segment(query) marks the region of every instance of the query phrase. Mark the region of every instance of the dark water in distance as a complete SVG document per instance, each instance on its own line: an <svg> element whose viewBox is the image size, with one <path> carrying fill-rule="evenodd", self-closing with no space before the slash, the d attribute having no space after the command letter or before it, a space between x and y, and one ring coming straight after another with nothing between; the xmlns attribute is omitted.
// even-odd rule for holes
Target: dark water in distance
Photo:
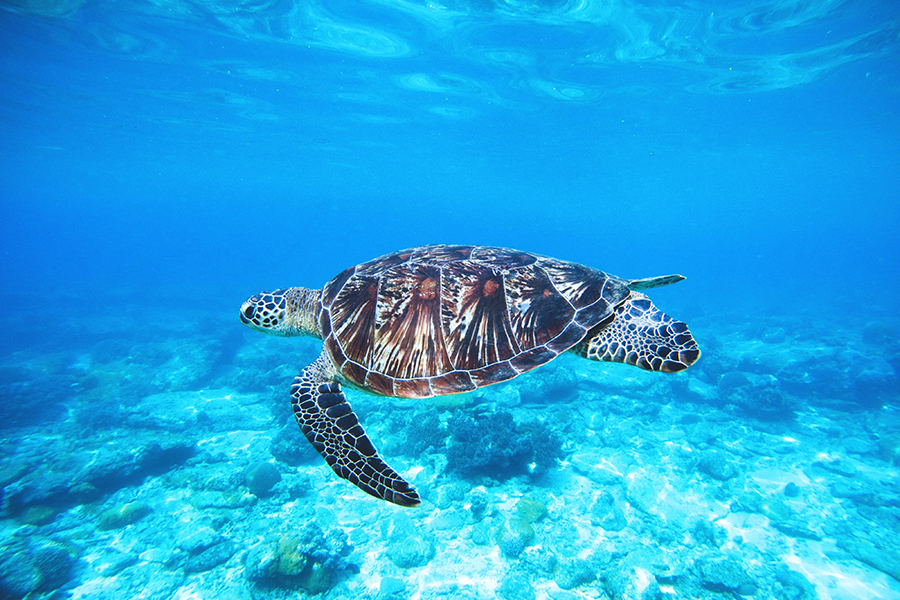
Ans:
<svg viewBox="0 0 900 600"><path fill-rule="evenodd" d="M744 302L749 306L847 310L859 301L891 312L897 305L900 166L898 20L892 2L656 3L324 2L320 3L5 2L0 13L0 211L0 283L4 297L152 303L155 294L230 306L258 288L321 284L346 266L403 247L439 242L503 245L576 260L629 278L681 271L689 281L663 293L700 306Z"/></svg>

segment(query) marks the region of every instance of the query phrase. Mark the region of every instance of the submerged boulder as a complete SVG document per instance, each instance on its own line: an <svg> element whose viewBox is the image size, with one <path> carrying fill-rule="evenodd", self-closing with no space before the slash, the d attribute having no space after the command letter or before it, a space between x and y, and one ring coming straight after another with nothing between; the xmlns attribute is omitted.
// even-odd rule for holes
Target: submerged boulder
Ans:
<svg viewBox="0 0 900 600"><path fill-rule="evenodd" d="M498 594L499 598L506 600L534 600L536 596L529 574L519 569L513 569L504 576L500 583Z"/></svg>
<svg viewBox="0 0 900 600"><path fill-rule="evenodd" d="M266 587L276 587L290 589L302 589L311 594L324 593L334 585L343 572L353 568L348 558L352 549L343 530L337 528L324 531L314 523L310 522L297 529L269 539L249 550L244 561L244 576L252 583Z"/></svg>
<svg viewBox="0 0 900 600"><path fill-rule="evenodd" d="M497 544L503 555L509 558L517 558L525 549L529 545L533 543L535 537L535 533L530 523L521 519L515 518L504 521L498 530L495 537Z"/></svg>
<svg viewBox="0 0 900 600"><path fill-rule="evenodd" d="M224 539L188 558L183 567L184 573L199 573L208 571L228 561L235 552L235 545L232 541Z"/></svg>
<svg viewBox="0 0 900 600"><path fill-rule="evenodd" d="M403 539L395 539L390 541L388 545L388 557L395 565L404 569L426 566L435 555L435 546L433 540L430 536L417 532Z"/></svg>
<svg viewBox="0 0 900 600"><path fill-rule="evenodd" d="M397 513L382 526L382 533L387 540L387 557L397 566L404 569L426 566L435 555L435 545L433 535L418 527L408 515L401 513Z"/></svg>
<svg viewBox="0 0 900 600"><path fill-rule="evenodd" d="M620 569L616 569L608 575L605 581L607 591L613 600L656 600L662 597L662 593L655 577L649 570L637 566L629 565Z"/></svg>
<svg viewBox="0 0 900 600"><path fill-rule="evenodd" d="M723 593L742 594L742 590L747 592L752 585L752 579L741 561L736 558L722 556L711 558L700 563L701 581L704 588L714 592Z"/></svg>
<svg viewBox="0 0 900 600"><path fill-rule="evenodd" d="M248 489L256 496L261 498L270 495L272 488L281 481L281 475L275 466L268 462L263 461L254 463L248 467L244 474L244 482Z"/></svg>
<svg viewBox="0 0 900 600"><path fill-rule="evenodd" d="M608 492L604 492L595 500L591 507L590 516L590 521L593 526L600 527L607 531L620 531L626 527L628 523L623 510L617 504L613 495Z"/></svg>
<svg viewBox="0 0 900 600"><path fill-rule="evenodd" d="M103 512L98 519L98 529L105 530L118 529L135 523L152 512L152 509L146 504L142 502L131 502L117 505Z"/></svg>
<svg viewBox="0 0 900 600"><path fill-rule="evenodd" d="M519 499L517 506L517 514L520 519L528 523L536 523L548 515L547 507L543 503L531 499L526 496Z"/></svg>
<svg viewBox="0 0 900 600"><path fill-rule="evenodd" d="M727 454L718 450L712 449L703 453L698 464L698 469L702 472L719 481L725 481L734 477L738 472L737 468L728 458Z"/></svg>
<svg viewBox="0 0 900 600"><path fill-rule="evenodd" d="M561 560L558 564L555 575L554 580L559 587L565 590L570 590L582 585L589 583L595 580L597 575L596 571L588 561L577 557L572 557Z"/></svg>

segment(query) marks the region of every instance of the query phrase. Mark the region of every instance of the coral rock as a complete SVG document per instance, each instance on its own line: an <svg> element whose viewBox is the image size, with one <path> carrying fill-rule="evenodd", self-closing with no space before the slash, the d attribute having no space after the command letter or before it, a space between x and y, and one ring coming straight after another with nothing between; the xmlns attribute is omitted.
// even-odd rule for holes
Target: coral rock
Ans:
<svg viewBox="0 0 900 600"><path fill-rule="evenodd" d="M107 510L100 515L98 525L99 529L104 530L118 529L134 523L151 513L151 510L149 506L141 502L132 502L116 506Z"/></svg>
<svg viewBox="0 0 900 600"><path fill-rule="evenodd" d="M245 471L244 478L244 482L248 489L257 497L265 497L269 495L273 487L281 481L281 476L277 469L270 463L266 462L257 462L252 465Z"/></svg>

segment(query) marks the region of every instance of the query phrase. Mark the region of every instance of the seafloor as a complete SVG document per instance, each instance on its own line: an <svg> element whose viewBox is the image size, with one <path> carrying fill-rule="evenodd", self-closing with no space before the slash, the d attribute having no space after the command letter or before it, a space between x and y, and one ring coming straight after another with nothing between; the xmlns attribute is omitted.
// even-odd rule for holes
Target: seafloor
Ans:
<svg viewBox="0 0 900 600"><path fill-rule="evenodd" d="M383 457L415 485L425 500L421 507L405 510L371 498L331 473L293 424L286 395L292 376L318 354L318 341L262 337L240 326L235 312L152 308L130 305L67 314L49 309L24 317L8 306L0 368L0 488L0 597L103 599L438 598L766 599L900 599L900 325L888 319L854 321L844 312L757 317L744 312L681 311L705 352L698 365L670 377L568 356L507 384L435 401L398 401L350 391L349 398Z"/></svg>

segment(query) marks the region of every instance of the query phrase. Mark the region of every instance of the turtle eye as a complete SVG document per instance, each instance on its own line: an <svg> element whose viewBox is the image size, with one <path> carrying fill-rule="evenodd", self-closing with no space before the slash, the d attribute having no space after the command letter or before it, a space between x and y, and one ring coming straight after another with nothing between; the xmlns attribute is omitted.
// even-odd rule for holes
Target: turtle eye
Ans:
<svg viewBox="0 0 900 600"><path fill-rule="evenodd" d="M251 306L247 306L243 312L244 316L248 319L254 318L253 317L255 313L255 309L254 306L250 305Z"/></svg>

